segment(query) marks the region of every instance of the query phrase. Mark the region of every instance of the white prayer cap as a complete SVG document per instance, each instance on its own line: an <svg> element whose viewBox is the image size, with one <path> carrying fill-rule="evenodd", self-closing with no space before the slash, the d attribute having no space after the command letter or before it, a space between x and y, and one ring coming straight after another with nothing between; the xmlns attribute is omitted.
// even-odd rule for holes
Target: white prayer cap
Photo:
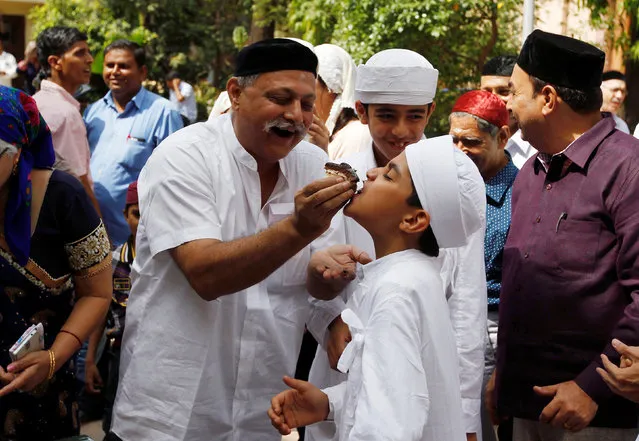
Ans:
<svg viewBox="0 0 639 441"><path fill-rule="evenodd" d="M297 38L291 37L285 37L288 39L296 42L305 46L311 50L311 51L315 52L315 47L309 42L305 40Z"/></svg>
<svg viewBox="0 0 639 441"><path fill-rule="evenodd" d="M221 115L231 108L231 103L230 98L227 91L222 91L218 96L214 104L209 116L209 120Z"/></svg>
<svg viewBox="0 0 639 441"><path fill-rule="evenodd" d="M315 47L315 52L319 60L318 69L318 74L331 92L337 94L326 123L329 132L332 133L337 119L343 108L355 108L354 90L355 88L355 75L356 67L351 57L345 50L338 46L331 44L323 44Z"/></svg>
<svg viewBox="0 0 639 441"><path fill-rule="evenodd" d="M462 151L454 147L451 137L449 135L424 140L409 146L405 149L408 165L414 185L422 207L430 214L431 226L440 248L453 248L465 245L468 241L469 236L485 226L486 199L484 182L476 166Z"/></svg>
<svg viewBox="0 0 639 441"><path fill-rule="evenodd" d="M363 65L357 67L355 99L365 104L425 105L433 102L437 88L438 72L427 59L415 52L403 49L388 49L374 55Z"/></svg>

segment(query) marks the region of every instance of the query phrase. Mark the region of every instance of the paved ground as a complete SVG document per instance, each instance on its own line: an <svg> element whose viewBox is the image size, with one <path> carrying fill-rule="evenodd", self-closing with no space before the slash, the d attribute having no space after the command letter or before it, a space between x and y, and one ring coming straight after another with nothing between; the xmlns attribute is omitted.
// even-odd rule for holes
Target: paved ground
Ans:
<svg viewBox="0 0 639 441"><path fill-rule="evenodd" d="M89 436L96 441L102 441L104 434L101 428L101 421L97 421L85 424L81 427L81 433ZM282 438L282 441L297 441L298 437L296 431L290 435Z"/></svg>

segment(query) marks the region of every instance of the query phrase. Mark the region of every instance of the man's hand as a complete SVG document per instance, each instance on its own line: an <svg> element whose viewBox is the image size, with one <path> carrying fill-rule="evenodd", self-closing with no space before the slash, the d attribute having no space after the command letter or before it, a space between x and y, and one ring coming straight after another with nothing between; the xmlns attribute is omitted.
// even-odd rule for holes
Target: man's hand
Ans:
<svg viewBox="0 0 639 441"><path fill-rule="evenodd" d="M313 116L313 121L307 133L310 135L310 142L320 147L327 152L330 138L330 133L328 129L322 120L315 114Z"/></svg>
<svg viewBox="0 0 639 441"><path fill-rule="evenodd" d="M96 364L93 362L85 361L85 387L87 391L92 394L100 393L103 386L103 381L100 374Z"/></svg>
<svg viewBox="0 0 639 441"><path fill-rule="evenodd" d="M610 361L606 355L602 354L601 357L605 370L597 367L597 371L613 392L627 399L635 402L639 402L639 347L631 347L614 338L612 345L621 357L620 366L618 367Z"/></svg>
<svg viewBox="0 0 639 441"><path fill-rule="evenodd" d="M46 380L49 372L50 364L50 360L48 351L36 351L28 354L19 360L10 364L6 371L0 366L0 383L4 386L0 391L0 398L16 391L20 391L29 392Z"/></svg>
<svg viewBox="0 0 639 441"><path fill-rule="evenodd" d="M493 425L498 425L501 421L497 411L497 403L495 395L496 369L495 369L492 374L486 386L484 394L484 399L486 408L489 413L490 418Z"/></svg>
<svg viewBox="0 0 639 441"><path fill-rule="evenodd" d="M352 338L348 325L345 324L340 316L337 316L328 327L329 333L326 344L326 348L331 369L337 370L338 361L345 348Z"/></svg>
<svg viewBox="0 0 639 441"><path fill-rule="evenodd" d="M329 404L328 397L321 390L310 383L288 377L284 377L284 383L288 386L292 388L277 395L271 401L271 407L267 412L273 426L283 435L287 435L291 433L291 429L311 424L325 420L329 413Z"/></svg>
<svg viewBox="0 0 639 441"><path fill-rule="evenodd" d="M308 267L308 281L307 285L322 285L328 288L327 290L321 289L321 296L319 290L308 288L311 295L316 296L322 300L329 300L333 298L347 286L356 276L356 268L358 263L362 264L366 264L372 261L366 252L352 245L335 245L326 249L315 252L310 259Z"/></svg>
<svg viewBox="0 0 639 441"><path fill-rule="evenodd" d="M350 200L354 194L351 182L345 182L343 178L339 177L328 177L310 183L295 194L295 212L293 216L293 225L301 236L306 237L317 237L329 228L331 220L336 213Z"/></svg>
<svg viewBox="0 0 639 441"><path fill-rule="evenodd" d="M599 406L573 381L569 381L557 384L541 387L535 385L534 390L538 395L549 397L553 397L552 401L544 408L540 416L540 421L572 432L576 432L581 430L588 426L596 414Z"/></svg>

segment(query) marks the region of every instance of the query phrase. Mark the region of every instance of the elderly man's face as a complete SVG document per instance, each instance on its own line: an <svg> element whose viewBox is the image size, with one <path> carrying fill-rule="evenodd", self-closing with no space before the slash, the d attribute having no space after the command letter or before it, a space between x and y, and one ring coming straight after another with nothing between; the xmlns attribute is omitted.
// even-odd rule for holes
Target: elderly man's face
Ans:
<svg viewBox="0 0 639 441"><path fill-rule="evenodd" d="M315 101L315 77L310 72L291 70L260 74L255 83L242 89L235 78L231 79L227 87L232 104L235 131L244 148L259 162L274 163L285 157L304 137L313 120L313 109Z"/></svg>
<svg viewBox="0 0 639 441"><path fill-rule="evenodd" d="M603 104L601 110L615 114L617 113L624 101L627 94L626 84L625 81L618 79L610 79L612 80L602 81L601 87L603 98Z"/></svg>
<svg viewBox="0 0 639 441"><path fill-rule="evenodd" d="M506 126L502 127L494 136L480 129L478 121L467 113L466 115L451 115L450 120L450 134L456 147L465 153L477 166L482 176L486 180L491 178L494 170L503 160L504 156L504 148L509 137L509 133Z"/></svg>
<svg viewBox="0 0 639 441"><path fill-rule="evenodd" d="M540 94L535 96L534 91L533 84L528 74L517 65L516 65L510 80L511 98L508 100L507 107L517 122L521 132L522 138L530 143L537 148L536 140L544 135L543 130L544 116L542 112L544 105L544 97Z"/></svg>

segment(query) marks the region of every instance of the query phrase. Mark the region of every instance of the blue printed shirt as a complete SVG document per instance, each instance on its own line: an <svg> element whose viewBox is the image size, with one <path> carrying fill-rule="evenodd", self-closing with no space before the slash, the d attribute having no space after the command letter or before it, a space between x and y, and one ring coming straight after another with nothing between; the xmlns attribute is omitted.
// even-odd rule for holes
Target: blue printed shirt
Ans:
<svg viewBox="0 0 639 441"><path fill-rule="evenodd" d="M508 163L499 173L486 182L487 208L486 212L487 226L485 238L485 260L488 300L489 309L494 309L499 303L499 298L501 287L503 251L511 222L511 207L512 187L519 169L513 163L510 155L506 152Z"/></svg>
<svg viewBox="0 0 639 441"><path fill-rule="evenodd" d="M182 119L174 107L167 99L141 88L134 98L128 103L122 113L118 112L110 92L86 109L84 117L91 154L90 166L94 184L94 189L109 236L114 245L125 243L130 234L129 228L123 216L128 185L137 179L140 172L153 151L167 136L183 127Z"/></svg>

